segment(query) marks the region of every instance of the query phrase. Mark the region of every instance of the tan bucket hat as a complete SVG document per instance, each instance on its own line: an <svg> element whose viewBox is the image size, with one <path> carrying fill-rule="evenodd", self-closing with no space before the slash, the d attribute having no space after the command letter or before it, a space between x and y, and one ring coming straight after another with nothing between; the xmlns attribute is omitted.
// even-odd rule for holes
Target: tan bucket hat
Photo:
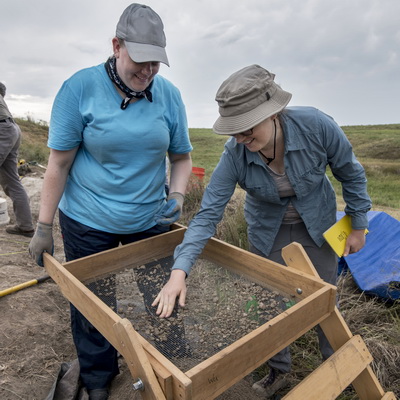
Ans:
<svg viewBox="0 0 400 400"><path fill-rule="evenodd" d="M216 96L216 100L219 106L219 112L220 116L214 124L213 127L214 132L218 134L234 134L243 132L252 128L264 120L284 109L292 97L291 93L284 91L274 81L275 75L258 65L254 64L237 71L224 81L218 90Z"/></svg>

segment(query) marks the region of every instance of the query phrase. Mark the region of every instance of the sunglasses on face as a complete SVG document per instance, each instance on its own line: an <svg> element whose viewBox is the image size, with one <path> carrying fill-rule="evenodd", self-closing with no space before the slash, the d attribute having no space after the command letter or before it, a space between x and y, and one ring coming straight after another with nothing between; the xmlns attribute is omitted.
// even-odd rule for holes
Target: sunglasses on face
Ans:
<svg viewBox="0 0 400 400"><path fill-rule="evenodd" d="M239 135L246 137L251 136L253 133L253 128L252 128L248 130L247 131L235 134L229 135L235 137Z"/></svg>

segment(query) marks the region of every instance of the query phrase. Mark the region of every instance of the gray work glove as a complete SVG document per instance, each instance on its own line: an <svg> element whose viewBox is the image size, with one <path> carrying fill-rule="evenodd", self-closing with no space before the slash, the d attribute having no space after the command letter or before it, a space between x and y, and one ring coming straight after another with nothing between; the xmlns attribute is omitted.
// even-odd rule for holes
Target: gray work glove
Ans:
<svg viewBox="0 0 400 400"><path fill-rule="evenodd" d="M173 192L168 195L166 204L160 210L155 216L156 223L163 226L167 226L172 224L178 220L181 214L184 200L184 195L178 192Z"/></svg>
<svg viewBox="0 0 400 400"><path fill-rule="evenodd" d="M30 242L29 247L29 253L39 266L43 267L43 251L53 255L54 247L54 243L52 233L52 224L47 224L39 222L38 221L35 233Z"/></svg>

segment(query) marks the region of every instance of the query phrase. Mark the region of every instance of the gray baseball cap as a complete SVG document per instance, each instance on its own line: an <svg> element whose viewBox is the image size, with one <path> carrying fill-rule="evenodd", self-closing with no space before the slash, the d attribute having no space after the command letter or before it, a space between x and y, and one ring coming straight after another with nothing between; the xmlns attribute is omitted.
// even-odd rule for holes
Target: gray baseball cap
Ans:
<svg viewBox="0 0 400 400"><path fill-rule="evenodd" d="M220 116L215 123L213 127L214 132L218 134L234 134L243 132L252 128L269 117L283 110L289 102L292 96L289 92L282 90L279 85L274 82L275 75L258 65L254 64L237 71L224 81L218 90L216 96L216 100L219 106L219 110Z"/></svg>
<svg viewBox="0 0 400 400"><path fill-rule="evenodd" d="M169 66L167 55L165 50L166 44L166 40L163 23L158 14L153 11L150 7L142 4L133 3L126 8L121 16L116 29L116 37L123 39L131 59L137 63L154 61L163 63Z"/></svg>

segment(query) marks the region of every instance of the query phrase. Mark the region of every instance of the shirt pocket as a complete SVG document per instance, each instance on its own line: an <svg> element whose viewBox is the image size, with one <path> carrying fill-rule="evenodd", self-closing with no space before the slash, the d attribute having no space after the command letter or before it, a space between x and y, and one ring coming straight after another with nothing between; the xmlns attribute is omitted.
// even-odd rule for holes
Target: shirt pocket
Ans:
<svg viewBox="0 0 400 400"><path fill-rule="evenodd" d="M240 185L246 191L249 196L258 201L262 202L281 203L276 187L273 185Z"/></svg>
<svg viewBox="0 0 400 400"><path fill-rule="evenodd" d="M302 174L298 178L298 183L301 190L303 196L305 196L316 189L324 181L326 173L326 162L322 161L323 160L318 160L312 165Z"/></svg>

